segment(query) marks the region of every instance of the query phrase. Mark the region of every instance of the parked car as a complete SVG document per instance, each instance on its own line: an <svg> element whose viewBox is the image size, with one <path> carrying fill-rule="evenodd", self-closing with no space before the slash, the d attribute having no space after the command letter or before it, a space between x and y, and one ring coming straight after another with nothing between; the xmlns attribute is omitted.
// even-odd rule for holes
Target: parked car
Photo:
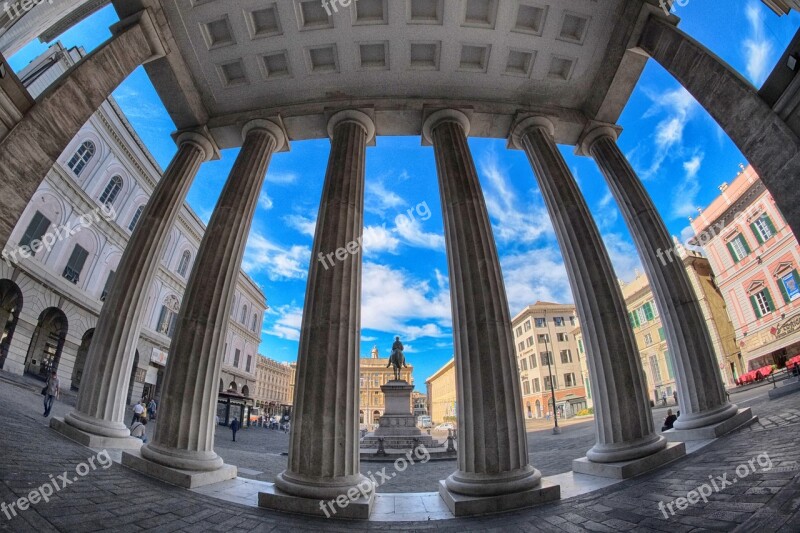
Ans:
<svg viewBox="0 0 800 533"><path fill-rule="evenodd" d="M439 430L451 430L455 429L455 428L454 424L450 423L444 423L439 425L434 429Z"/></svg>

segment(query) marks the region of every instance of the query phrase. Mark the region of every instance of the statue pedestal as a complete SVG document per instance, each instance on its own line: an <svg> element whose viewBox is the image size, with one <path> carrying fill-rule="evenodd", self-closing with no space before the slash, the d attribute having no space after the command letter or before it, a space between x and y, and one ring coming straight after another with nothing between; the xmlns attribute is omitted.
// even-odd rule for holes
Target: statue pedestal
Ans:
<svg viewBox="0 0 800 533"><path fill-rule="evenodd" d="M379 420L379 426L374 433L375 437L388 436L414 436L421 435L421 430L416 427L416 421L411 410L411 394L413 390L413 386L404 381L391 380L381 387L384 397L384 414Z"/></svg>

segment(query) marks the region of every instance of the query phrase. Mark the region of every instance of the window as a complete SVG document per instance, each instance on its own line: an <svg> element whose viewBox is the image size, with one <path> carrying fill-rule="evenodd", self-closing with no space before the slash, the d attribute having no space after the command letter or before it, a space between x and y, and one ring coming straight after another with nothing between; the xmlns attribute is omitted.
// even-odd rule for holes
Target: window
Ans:
<svg viewBox="0 0 800 533"><path fill-rule="evenodd" d="M766 213L764 213L751 224L751 229L759 244L761 244L769 239L777 233L772 222Z"/></svg>
<svg viewBox="0 0 800 533"><path fill-rule="evenodd" d="M84 267L89 252L87 251L79 245L75 245L71 255L63 272L62 276L69 281L75 284L77 284L80 278L80 275Z"/></svg>
<svg viewBox="0 0 800 533"><path fill-rule="evenodd" d="M245 322L246 324L246 319L248 314L248 310L247 305L243 306L241 311L240 322L244 324Z"/></svg>
<svg viewBox="0 0 800 533"><path fill-rule="evenodd" d="M535 318L535 327L538 328L542 328L546 327L546 319L544 318Z"/></svg>
<svg viewBox="0 0 800 533"><path fill-rule="evenodd" d="M105 301L112 287L115 277L115 271L110 271L103 289L100 299L101 301Z"/></svg>
<svg viewBox="0 0 800 533"><path fill-rule="evenodd" d="M557 340L560 342L566 342L568 339L568 335L564 333L557 333Z"/></svg>
<svg viewBox="0 0 800 533"><path fill-rule="evenodd" d="M534 345L534 340L532 336L529 337L525 340L527 347L530 347Z"/></svg>
<svg viewBox="0 0 800 533"><path fill-rule="evenodd" d="M251 371L252 357L253 356L249 355L247 357L246 368L246 372L250 372Z"/></svg>
<svg viewBox="0 0 800 533"><path fill-rule="evenodd" d="M528 370L527 361L526 359L522 359L521 362L521 369L522 371L526 371Z"/></svg>
<svg viewBox="0 0 800 533"><path fill-rule="evenodd" d="M545 352L540 352L540 358L542 366L546 366L552 363L552 356L551 352L547 351Z"/></svg>
<svg viewBox="0 0 800 533"><path fill-rule="evenodd" d="M638 307L634 313L635 317L637 321L637 326L645 324L647 321L647 316L644 307Z"/></svg>
<svg viewBox="0 0 800 533"><path fill-rule="evenodd" d="M651 371L655 384L660 384L662 381L662 379L660 371L660 367L657 360L656 356L650 356L649 360L650 360Z"/></svg>
<svg viewBox="0 0 800 533"><path fill-rule="evenodd" d="M540 386L540 382L539 378L534 378L533 381L533 392L536 393L540 392L541 390Z"/></svg>
<svg viewBox="0 0 800 533"><path fill-rule="evenodd" d="M551 381L550 376L546 376L542 379L544 379L544 386L546 390L553 388L554 389L559 389L557 376L553 376L552 379L552 387L551 386Z"/></svg>
<svg viewBox="0 0 800 533"><path fill-rule="evenodd" d="M674 367L674 363L670 353L667 349L664 353L665 360L667 365L668 375L670 379L674 379L675 374Z"/></svg>
<svg viewBox="0 0 800 533"><path fill-rule="evenodd" d="M579 353L583 354L584 353L584 349L582 341L582 339L578 339L577 341L579 352Z"/></svg>
<svg viewBox="0 0 800 533"><path fill-rule="evenodd" d="M569 319L571 327L576 325L576 317L574 316L570 316Z"/></svg>
<svg viewBox="0 0 800 533"><path fill-rule="evenodd" d="M530 331L532 326L530 320L527 320L524 324L524 331Z"/></svg>
<svg viewBox="0 0 800 533"><path fill-rule="evenodd" d="M523 333L522 327L521 326L516 328L516 334L518 337L522 335Z"/></svg>
<svg viewBox="0 0 800 533"><path fill-rule="evenodd" d="M558 327L563 327L565 324L565 319L562 317L554 317L553 322L554 320L554 325Z"/></svg>
<svg viewBox="0 0 800 533"><path fill-rule="evenodd" d="M233 364L233 366L238 368L239 364L240 356L240 351L239 349L235 349L234 359Z"/></svg>
<svg viewBox="0 0 800 533"><path fill-rule="evenodd" d="M529 356L530 369L531 368L532 369L537 367L537 360L535 354L533 354Z"/></svg>
<svg viewBox="0 0 800 533"><path fill-rule="evenodd" d="M257 327L258 315L256 314L253 315L251 330L256 333Z"/></svg>
<svg viewBox="0 0 800 533"><path fill-rule="evenodd" d="M647 302L641 307L644 311L646 321L650 321L654 319L655 315L654 311L655 305L651 302Z"/></svg>
<svg viewBox="0 0 800 533"><path fill-rule="evenodd" d="M658 330L659 340L662 341L665 339L664 327L660 327Z"/></svg>
<svg viewBox="0 0 800 533"><path fill-rule="evenodd" d="M765 288L755 294L751 295L751 302L758 319L774 311L775 307L770 294L767 288Z"/></svg>
<svg viewBox="0 0 800 533"><path fill-rule="evenodd" d="M727 243L730 253L735 263L737 263L746 257L750 252L749 247L743 235L739 234L734 239Z"/></svg>
<svg viewBox="0 0 800 533"><path fill-rule="evenodd" d="M650 346L653 342L652 335L648 333L649 334L645 334L644 339L645 344L646 346Z"/></svg>
<svg viewBox="0 0 800 533"><path fill-rule="evenodd" d="M525 342L523 341L518 344L518 351L522 352L525 348Z"/></svg>
<svg viewBox="0 0 800 533"><path fill-rule="evenodd" d="M135 228L141 216L145 206L141 205L137 210L132 219L129 225L129 231L134 231Z"/></svg>
<svg viewBox="0 0 800 533"><path fill-rule="evenodd" d="M34 215L19 243L20 247L25 246L29 247L33 256L40 248L39 246L31 247L31 243L35 241L41 241L41 239L50 226L52 222L40 212L38 210Z"/></svg>
<svg viewBox="0 0 800 533"><path fill-rule="evenodd" d="M78 149L68 163L68 166L76 176L79 176L88 163L94 155L96 151L95 145L90 141L85 141Z"/></svg>
<svg viewBox="0 0 800 533"><path fill-rule="evenodd" d="M188 270L189 264L191 260L191 253L187 250L183 252L177 271L180 276L186 277Z"/></svg>
<svg viewBox="0 0 800 533"><path fill-rule="evenodd" d="M779 285L785 302L788 303L800 297L800 278L797 271L793 269L793 271L781 277L780 278Z"/></svg>
<svg viewBox="0 0 800 533"><path fill-rule="evenodd" d="M574 373L565 373L564 375L564 379L565 387L573 387L577 386Z"/></svg>
<svg viewBox="0 0 800 533"><path fill-rule="evenodd" d="M537 342L541 343L548 342L550 341L549 336L548 334L538 334L537 337Z"/></svg>
<svg viewBox="0 0 800 533"><path fill-rule="evenodd" d="M120 176L114 176L107 185L99 200L100 203L109 206L113 204L121 191L122 190L123 182Z"/></svg>
<svg viewBox="0 0 800 533"><path fill-rule="evenodd" d="M523 386L524 394L527 395L531 394L530 385L530 384L528 380L524 380L523 382Z"/></svg>
<svg viewBox="0 0 800 533"><path fill-rule="evenodd" d="M572 359L571 350L567 349L568 350L561 350L560 354L561 362L564 364L573 363Z"/></svg>
<svg viewBox="0 0 800 533"><path fill-rule="evenodd" d="M173 295L174 296L169 296L164 300L157 325L157 331L171 338L173 336L177 320L177 316L180 306L177 297ZM225 346L225 351L227 351L227 343Z"/></svg>

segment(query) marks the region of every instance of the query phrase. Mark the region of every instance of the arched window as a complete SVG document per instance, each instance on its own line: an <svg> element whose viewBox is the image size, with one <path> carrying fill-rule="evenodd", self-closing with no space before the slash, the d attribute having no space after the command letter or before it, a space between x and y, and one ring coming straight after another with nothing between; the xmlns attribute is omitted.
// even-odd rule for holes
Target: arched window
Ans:
<svg viewBox="0 0 800 533"><path fill-rule="evenodd" d="M157 326L157 331L171 338L173 336L175 328L177 316L180 309L180 303L176 296L170 295L163 302Z"/></svg>
<svg viewBox="0 0 800 533"><path fill-rule="evenodd" d="M88 163L94 155L96 151L95 145L90 141L85 141L78 149L68 163L68 166L76 176L79 176Z"/></svg>
<svg viewBox="0 0 800 533"><path fill-rule="evenodd" d="M244 324L246 324L246 319L248 312L247 306L245 304L242 308L240 322Z"/></svg>
<svg viewBox="0 0 800 533"><path fill-rule="evenodd" d="M186 277L191 257L190 251L186 250L183 254L179 263L178 269L177 271L180 276Z"/></svg>
<svg viewBox="0 0 800 533"><path fill-rule="evenodd" d="M129 225L129 230L132 231L134 230L141 216L145 206L141 205L137 210L132 219Z"/></svg>
<svg viewBox="0 0 800 533"><path fill-rule="evenodd" d="M108 206L112 205L121 191L123 184L122 178L119 176L114 176L109 182L106 187L99 200L101 204L104 204Z"/></svg>
<svg viewBox="0 0 800 533"><path fill-rule="evenodd" d="M254 314L253 316L251 329L254 333L256 330L257 326L257 322L258 318L257 314Z"/></svg>

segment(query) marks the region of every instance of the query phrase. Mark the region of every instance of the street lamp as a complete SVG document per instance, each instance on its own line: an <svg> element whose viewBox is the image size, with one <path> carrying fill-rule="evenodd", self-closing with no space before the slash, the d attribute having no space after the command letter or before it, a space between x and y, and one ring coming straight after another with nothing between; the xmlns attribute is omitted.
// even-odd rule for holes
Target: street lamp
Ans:
<svg viewBox="0 0 800 533"><path fill-rule="evenodd" d="M558 425L558 418L556 406L556 402L554 390L554 384L551 365L551 354L549 350L548 343L548 339L549 333L546 333L544 339L546 351L548 368L550 379L551 398L553 414L554 418L554 423L553 434L560 434L561 431Z"/></svg>

